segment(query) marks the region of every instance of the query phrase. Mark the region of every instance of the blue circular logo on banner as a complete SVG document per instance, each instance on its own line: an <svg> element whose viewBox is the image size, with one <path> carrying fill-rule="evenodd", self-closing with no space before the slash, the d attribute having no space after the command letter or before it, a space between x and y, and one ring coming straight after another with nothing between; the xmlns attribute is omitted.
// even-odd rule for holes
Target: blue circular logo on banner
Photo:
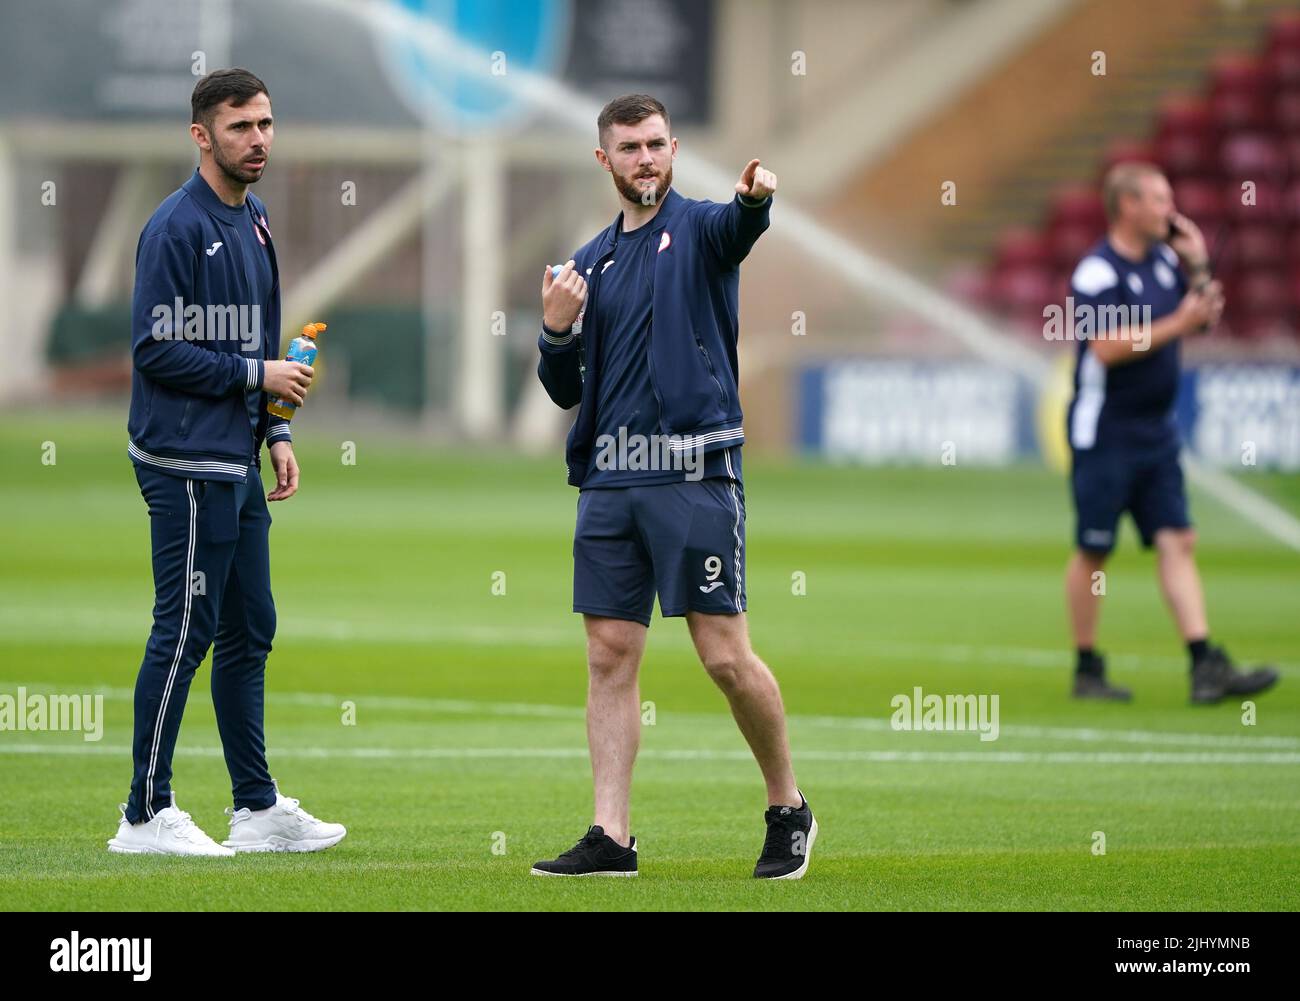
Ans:
<svg viewBox="0 0 1300 1001"><path fill-rule="evenodd" d="M499 126L518 117L527 110L516 89L507 85L510 72L517 70L545 74L557 73L567 52L571 13L570 0L391 0L400 8L437 29L437 34L459 46L457 52L441 59L442 41L434 40L432 48L418 41L418 28L409 33L386 31L380 55L398 93L418 116L451 127L478 129Z"/></svg>

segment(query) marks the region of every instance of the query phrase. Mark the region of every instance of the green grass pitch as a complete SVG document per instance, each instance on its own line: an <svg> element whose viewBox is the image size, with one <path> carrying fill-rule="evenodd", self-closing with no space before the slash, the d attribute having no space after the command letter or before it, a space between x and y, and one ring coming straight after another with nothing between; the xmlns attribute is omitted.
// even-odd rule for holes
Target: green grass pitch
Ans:
<svg viewBox="0 0 1300 1001"><path fill-rule="evenodd" d="M126 454L123 409L45 416L9 414L0 433L0 691L103 692L103 740L68 733L0 732L0 908L12 909L1295 909L1300 870L1300 558L1199 493L1192 495L1213 631L1239 659L1273 658L1285 672L1279 687L1259 698L1256 725L1243 726L1241 704L1189 707L1184 655L1159 597L1150 556L1138 551L1129 525L1109 575L1102 637L1114 677L1136 689L1131 706L1073 705L1061 576L1071 531L1064 480L1041 469L852 469L746 460L752 639L783 685L797 772L822 825L810 873L802 882L761 883L748 877L763 839L763 785L722 699L694 658L682 620L654 620L641 677L642 699L655 703L634 782L632 828L641 846L639 880L540 880L527 875L530 863L571 846L589 822L591 789L583 717L585 674L581 620L569 611L575 491L564 485L561 459L432 451L386 433L324 430L300 418L302 493L273 509L273 571L280 627L268 667L267 729L273 775L315 815L347 824L348 838L326 854L197 861L112 856L105 850L130 778L131 691L148 629L152 599L147 518ZM175 761L178 803L220 841L230 790L212 717L206 662L194 682ZM893 732L889 699L916 686L933 693L999 694L1001 736L987 743L972 733ZM1254 476L1251 482L1300 513L1297 478ZM343 439L356 442L356 465L341 462ZM54 465L41 463L44 441L56 446ZM1105 832L1106 854L1093 854L1094 832ZM345 701L355 704L355 725L343 725ZM801 571L807 594L791 593Z"/></svg>

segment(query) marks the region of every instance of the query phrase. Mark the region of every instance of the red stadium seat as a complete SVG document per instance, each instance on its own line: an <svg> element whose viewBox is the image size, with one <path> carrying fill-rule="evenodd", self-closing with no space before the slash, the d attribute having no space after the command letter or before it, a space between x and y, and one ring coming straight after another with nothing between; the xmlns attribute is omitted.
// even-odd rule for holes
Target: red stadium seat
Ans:
<svg viewBox="0 0 1300 1001"><path fill-rule="evenodd" d="M1028 227L1015 227L1004 232L998 242L996 257L996 269L999 273L1008 270L1045 267L1051 263L1051 253L1046 238L1036 230Z"/></svg>
<svg viewBox="0 0 1300 1001"><path fill-rule="evenodd" d="M1283 332L1289 328L1292 308L1292 296L1290 287L1282 272L1262 270L1243 272L1234 289L1235 302L1230 304L1233 331L1241 337L1258 337Z"/></svg>
<svg viewBox="0 0 1300 1001"><path fill-rule="evenodd" d="M1156 163L1157 159L1155 145L1149 142L1141 140L1124 139L1113 142L1107 148L1103 157L1102 166L1100 176L1104 176L1112 167L1120 163L1131 162Z"/></svg>
<svg viewBox="0 0 1300 1001"><path fill-rule="evenodd" d="M1266 314L1251 314L1235 315L1225 321L1232 336L1247 340L1294 336L1295 328L1291 310L1284 309Z"/></svg>
<svg viewBox="0 0 1300 1001"><path fill-rule="evenodd" d="M1243 181L1229 180L1222 189L1225 215L1236 223L1243 224L1253 223L1279 225L1284 221L1281 188L1270 182L1247 179ZM1253 194L1243 186L1248 183L1254 184Z"/></svg>
<svg viewBox="0 0 1300 1001"><path fill-rule="evenodd" d="M1221 164L1225 177L1233 179L1262 181L1266 180L1276 183L1284 182L1287 172L1286 157L1279 143L1270 136L1254 133L1243 133L1227 138L1221 148Z"/></svg>
<svg viewBox="0 0 1300 1001"><path fill-rule="evenodd" d="M1057 190L1053 196L1048 214L1048 225L1052 228L1065 225L1086 227L1094 230L1099 234L1105 231L1107 223L1103 204L1100 195L1095 187L1085 186L1068 186Z"/></svg>
<svg viewBox="0 0 1300 1001"><path fill-rule="evenodd" d="M1058 271L1052 276L1050 284L1050 296L1048 303L1064 305L1067 297L1071 295L1070 282L1077 262L1073 262L1070 267Z"/></svg>
<svg viewBox="0 0 1300 1001"><path fill-rule="evenodd" d="M1281 49L1270 52L1266 57L1266 62L1273 87L1278 90L1300 90L1300 48L1293 49Z"/></svg>
<svg viewBox="0 0 1300 1001"><path fill-rule="evenodd" d="M1221 133L1267 129L1272 127L1272 110L1266 98L1261 94L1242 91L1225 91L1215 95L1211 100L1211 107L1215 129Z"/></svg>
<svg viewBox="0 0 1300 1001"><path fill-rule="evenodd" d="M1275 267L1286 258L1286 242L1283 231L1279 226L1257 225L1243 225L1234 230L1231 236L1234 262L1237 267L1246 270L1257 268L1271 269Z"/></svg>
<svg viewBox="0 0 1300 1001"><path fill-rule="evenodd" d="M1300 227L1300 179L1293 182L1283 191L1281 213L1283 222L1292 227Z"/></svg>
<svg viewBox="0 0 1300 1001"><path fill-rule="evenodd" d="M1074 267L1087 252L1105 233L1104 228L1099 229L1091 225L1062 224L1052 227L1048 232L1048 239L1051 249L1053 263L1055 267L1072 271Z"/></svg>
<svg viewBox="0 0 1300 1001"><path fill-rule="evenodd" d="M1229 92L1244 94L1257 100L1262 99L1270 88L1271 82L1267 64L1253 54L1233 53L1217 57L1213 62L1210 71L1209 92L1215 96Z"/></svg>
<svg viewBox="0 0 1300 1001"><path fill-rule="evenodd" d="M1219 168L1218 149L1213 140L1195 132L1173 132L1161 137L1156 146L1157 162L1171 178L1191 178L1212 179L1217 175Z"/></svg>
<svg viewBox="0 0 1300 1001"><path fill-rule="evenodd" d="M1300 229L1293 229L1287 238L1287 258L1293 270L1293 274L1300 274L1300 253Z"/></svg>
<svg viewBox="0 0 1300 1001"><path fill-rule="evenodd" d="M1190 218L1202 228L1218 225L1223 218L1222 185L1201 180L1189 179L1176 181L1173 187L1175 205L1178 211Z"/></svg>
<svg viewBox="0 0 1300 1001"><path fill-rule="evenodd" d="M1268 51L1273 52L1289 50L1294 51L1300 51L1300 12L1294 11L1287 11L1276 14L1271 21L1268 37Z"/></svg>
<svg viewBox="0 0 1300 1001"><path fill-rule="evenodd" d="M1026 266L1007 269L998 273L994 279L992 289L994 302L1004 311L1014 316L1037 315L1041 320L1042 310L1052 300L1053 288L1052 274L1049 268Z"/></svg>
<svg viewBox="0 0 1300 1001"><path fill-rule="evenodd" d="M1280 91L1274 101L1274 125L1277 131L1290 135L1300 134L1300 89ZM1297 54L1297 64L1300 65L1300 54Z"/></svg>
<svg viewBox="0 0 1300 1001"><path fill-rule="evenodd" d="M1183 94L1169 98L1162 102L1158 115L1157 138L1163 138L1170 134L1187 135L1197 135L1207 138L1213 137L1214 129L1214 118L1209 102L1200 96Z"/></svg>

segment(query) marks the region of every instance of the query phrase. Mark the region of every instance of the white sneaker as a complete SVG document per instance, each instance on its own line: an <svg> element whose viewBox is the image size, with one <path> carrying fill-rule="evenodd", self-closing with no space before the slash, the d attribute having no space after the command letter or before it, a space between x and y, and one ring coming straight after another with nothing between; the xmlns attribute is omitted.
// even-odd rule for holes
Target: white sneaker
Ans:
<svg viewBox="0 0 1300 1001"><path fill-rule="evenodd" d="M225 812L230 816L230 835L223 845L237 852L311 852L325 850L337 844L347 834L344 825L323 822L299 807L299 800L280 795L276 787L276 805L256 812L244 807L238 810L228 807Z"/></svg>
<svg viewBox="0 0 1300 1001"><path fill-rule="evenodd" d="M190 814L176 808L174 791L171 806L160 811L148 822L132 825L125 817L126 804L118 804L122 815L117 835L106 843L110 852L128 854L163 854L189 856L232 857L235 852L216 843L194 824Z"/></svg>

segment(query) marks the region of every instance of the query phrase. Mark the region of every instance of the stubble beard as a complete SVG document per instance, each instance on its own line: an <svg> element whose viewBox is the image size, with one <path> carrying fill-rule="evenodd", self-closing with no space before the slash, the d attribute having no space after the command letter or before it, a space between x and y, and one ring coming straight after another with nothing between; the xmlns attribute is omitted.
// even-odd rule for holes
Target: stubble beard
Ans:
<svg viewBox="0 0 1300 1001"><path fill-rule="evenodd" d="M620 195L628 201L648 205L658 204L666 194L672 183L673 175L671 162L664 172L663 176L656 179L653 199L647 202L645 190L636 184L637 176L625 177L613 171L614 183Z"/></svg>

